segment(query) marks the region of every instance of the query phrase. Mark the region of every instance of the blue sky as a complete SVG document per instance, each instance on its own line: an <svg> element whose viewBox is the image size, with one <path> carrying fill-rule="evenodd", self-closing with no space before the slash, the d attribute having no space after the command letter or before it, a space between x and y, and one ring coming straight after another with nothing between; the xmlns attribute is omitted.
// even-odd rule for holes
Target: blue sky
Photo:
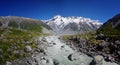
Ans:
<svg viewBox="0 0 120 65"><path fill-rule="evenodd" d="M80 16L93 19L96 20L100 20L100 22L105 22L110 18L119 13L120 13L120 0L0 0L0 16L19 16L32 18L45 20L43 19L49 19L56 15L60 15L64 17L71 16Z"/></svg>

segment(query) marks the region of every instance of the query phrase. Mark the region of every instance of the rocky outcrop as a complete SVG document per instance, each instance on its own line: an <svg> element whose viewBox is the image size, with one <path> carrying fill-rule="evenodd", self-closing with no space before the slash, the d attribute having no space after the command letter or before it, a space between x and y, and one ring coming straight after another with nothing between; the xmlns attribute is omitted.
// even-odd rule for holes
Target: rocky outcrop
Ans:
<svg viewBox="0 0 120 65"><path fill-rule="evenodd" d="M73 36L73 37L68 40L67 41L67 45L68 45L74 49L78 50L79 51L88 55L89 56L93 57L97 55L102 55L105 60L106 61L111 62L115 62L119 64L120 64L119 60L120 62L120 57L119 59L120 55L120 51L119 53L120 47L120 43L119 45L120 41L119 40L113 41L110 40L110 42L108 38L101 34L100 36L99 34L96 40L100 41L96 43L98 43L99 44L90 43L92 42L88 39L85 39L78 37ZM71 55L70 56L71 58Z"/></svg>

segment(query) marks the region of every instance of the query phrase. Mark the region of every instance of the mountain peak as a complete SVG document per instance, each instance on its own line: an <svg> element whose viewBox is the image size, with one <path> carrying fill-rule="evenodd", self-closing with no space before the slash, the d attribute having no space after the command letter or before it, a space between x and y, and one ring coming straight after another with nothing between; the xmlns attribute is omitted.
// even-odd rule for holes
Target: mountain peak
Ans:
<svg viewBox="0 0 120 65"><path fill-rule="evenodd" d="M53 17L54 19L63 17L61 15L57 15Z"/></svg>

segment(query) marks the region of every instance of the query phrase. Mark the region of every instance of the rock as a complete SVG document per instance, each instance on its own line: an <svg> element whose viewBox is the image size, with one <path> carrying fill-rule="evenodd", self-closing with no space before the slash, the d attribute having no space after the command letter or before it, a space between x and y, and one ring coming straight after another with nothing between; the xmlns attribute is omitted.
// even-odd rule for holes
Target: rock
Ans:
<svg viewBox="0 0 120 65"><path fill-rule="evenodd" d="M11 65L12 63L8 61L6 61L6 65Z"/></svg>
<svg viewBox="0 0 120 65"><path fill-rule="evenodd" d="M105 59L108 63L110 61L111 62L115 61L115 58L110 55L107 55Z"/></svg>
<svg viewBox="0 0 120 65"><path fill-rule="evenodd" d="M55 45L57 44L53 42L53 45Z"/></svg>
<svg viewBox="0 0 120 65"><path fill-rule="evenodd" d="M13 54L13 50L9 48L8 47L7 51L10 55Z"/></svg>
<svg viewBox="0 0 120 65"><path fill-rule="evenodd" d="M107 46L108 46L108 42L104 41L106 40L101 40L101 41L100 45L104 47Z"/></svg>
<svg viewBox="0 0 120 65"><path fill-rule="evenodd" d="M1 50L0 48L0 54L4 53L3 52L2 48Z"/></svg>
<svg viewBox="0 0 120 65"><path fill-rule="evenodd" d="M44 53L46 51L44 50L48 48L44 45L37 45L37 50L36 48L37 52L41 52Z"/></svg>
<svg viewBox="0 0 120 65"><path fill-rule="evenodd" d="M69 60L72 61L72 55L71 53L68 57Z"/></svg>
<svg viewBox="0 0 120 65"><path fill-rule="evenodd" d="M98 34L96 38L96 39L101 40L105 40L106 36L103 34Z"/></svg>
<svg viewBox="0 0 120 65"><path fill-rule="evenodd" d="M46 48L45 45L37 45L37 48L40 49L45 49Z"/></svg>
<svg viewBox="0 0 120 65"><path fill-rule="evenodd" d="M44 57L41 57L40 60L41 60L43 64L49 63L49 62L48 58Z"/></svg>
<svg viewBox="0 0 120 65"><path fill-rule="evenodd" d="M45 53L44 49L36 49L37 52L41 53Z"/></svg>
<svg viewBox="0 0 120 65"><path fill-rule="evenodd" d="M92 62L91 61L89 65L96 65L95 61L93 59Z"/></svg>
<svg viewBox="0 0 120 65"><path fill-rule="evenodd" d="M16 56L14 57L20 57L21 54L20 51L16 50L12 53Z"/></svg>
<svg viewBox="0 0 120 65"><path fill-rule="evenodd" d="M44 60L45 60L45 57L42 57L39 59Z"/></svg>
<svg viewBox="0 0 120 65"><path fill-rule="evenodd" d="M21 38L21 43L23 44L27 43L22 39Z"/></svg>
<svg viewBox="0 0 120 65"><path fill-rule="evenodd" d="M65 47L63 44L60 49L64 49Z"/></svg>
<svg viewBox="0 0 120 65"><path fill-rule="evenodd" d="M116 52L120 55L120 51Z"/></svg>
<svg viewBox="0 0 120 65"><path fill-rule="evenodd" d="M31 44L33 42L31 41L27 41L26 44Z"/></svg>
<svg viewBox="0 0 120 65"><path fill-rule="evenodd" d="M45 42L47 42L46 38L43 37L41 40Z"/></svg>
<svg viewBox="0 0 120 65"><path fill-rule="evenodd" d="M25 52L29 52L33 50L32 49L30 46L25 46L25 50L24 48Z"/></svg>
<svg viewBox="0 0 120 65"><path fill-rule="evenodd" d="M80 53L73 53L69 55L68 58L70 61L76 60L80 59Z"/></svg>
<svg viewBox="0 0 120 65"><path fill-rule="evenodd" d="M120 41L118 40L114 42L116 43L114 44L119 44L120 46Z"/></svg>
<svg viewBox="0 0 120 65"><path fill-rule="evenodd" d="M103 56L99 55L95 55L97 56L94 56L94 61L96 64L94 65L103 65L103 60L104 60Z"/></svg>
<svg viewBox="0 0 120 65"><path fill-rule="evenodd" d="M59 65L59 61L57 59L53 59L53 64L55 65Z"/></svg>
<svg viewBox="0 0 120 65"><path fill-rule="evenodd" d="M56 45L56 43L52 41L51 42L50 44L55 45Z"/></svg>
<svg viewBox="0 0 120 65"><path fill-rule="evenodd" d="M8 40L6 39L1 40L6 43Z"/></svg>
<svg viewBox="0 0 120 65"><path fill-rule="evenodd" d="M37 39L36 42L37 45L41 44L41 40Z"/></svg>

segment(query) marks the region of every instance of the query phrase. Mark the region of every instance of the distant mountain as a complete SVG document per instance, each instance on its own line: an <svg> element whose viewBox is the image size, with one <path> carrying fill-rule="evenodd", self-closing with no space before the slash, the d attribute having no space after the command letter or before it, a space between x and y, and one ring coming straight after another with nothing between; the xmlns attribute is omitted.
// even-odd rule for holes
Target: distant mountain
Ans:
<svg viewBox="0 0 120 65"><path fill-rule="evenodd" d="M51 28L45 23L39 20L37 20L29 18L22 17L12 16L3 16L5 17L1 16L0 19L0 28L3 29L1 28L11 27L21 29L33 31L42 32L44 30L51 30Z"/></svg>
<svg viewBox="0 0 120 65"><path fill-rule="evenodd" d="M95 30L99 28L100 27L102 23L101 23L97 20L91 20L90 18L78 17L73 17L75 16L69 17L63 17L59 15L56 16L51 19L47 20L44 21L53 29L53 30L55 33L62 34L71 34L75 33L73 34L79 33L83 33L89 31Z"/></svg>
<svg viewBox="0 0 120 65"><path fill-rule="evenodd" d="M117 36L120 35L120 14L118 14L116 15L110 19L100 27L97 31L97 33L102 33L103 34L112 36L117 35Z"/></svg>

